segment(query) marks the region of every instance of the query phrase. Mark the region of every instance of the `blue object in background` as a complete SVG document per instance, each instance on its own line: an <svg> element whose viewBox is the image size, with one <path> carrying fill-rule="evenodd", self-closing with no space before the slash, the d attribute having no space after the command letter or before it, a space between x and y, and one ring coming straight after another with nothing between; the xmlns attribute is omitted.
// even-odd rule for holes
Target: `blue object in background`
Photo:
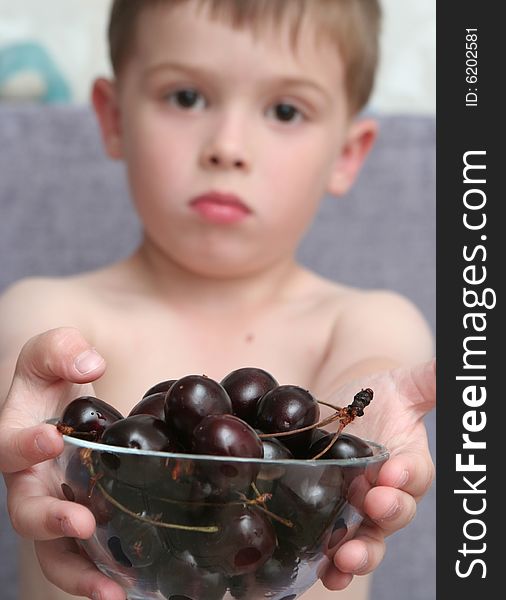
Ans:
<svg viewBox="0 0 506 600"><path fill-rule="evenodd" d="M45 48L36 42L24 42L0 47L0 101L2 97L2 90L17 77L25 74L36 77L40 82L41 91L32 98L28 95L19 94L22 98L44 103L69 102L72 98L70 87Z"/></svg>

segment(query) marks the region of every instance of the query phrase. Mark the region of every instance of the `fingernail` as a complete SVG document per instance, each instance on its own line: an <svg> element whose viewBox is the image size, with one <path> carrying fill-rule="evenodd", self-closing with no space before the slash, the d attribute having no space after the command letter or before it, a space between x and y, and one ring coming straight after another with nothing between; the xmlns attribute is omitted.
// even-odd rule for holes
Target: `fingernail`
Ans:
<svg viewBox="0 0 506 600"><path fill-rule="evenodd" d="M368 561L368 553L369 552L365 551L364 552L363 558L359 564L359 566L354 569L354 572L359 572L364 569L367 565Z"/></svg>
<svg viewBox="0 0 506 600"><path fill-rule="evenodd" d="M38 434L35 439L35 445L40 454L44 456L48 456L53 454L54 450L53 445L50 440L48 440L44 434Z"/></svg>
<svg viewBox="0 0 506 600"><path fill-rule="evenodd" d="M396 515L400 508L400 504L396 501L395 501L384 514L381 520L385 520L390 519Z"/></svg>
<svg viewBox="0 0 506 600"><path fill-rule="evenodd" d="M79 535L75 528L72 525L69 519L67 518L63 518L61 519L60 520L60 526L63 533L65 537L79 537Z"/></svg>
<svg viewBox="0 0 506 600"><path fill-rule="evenodd" d="M409 477L409 473L407 470L403 470L396 483L395 487L400 488L404 486L408 481Z"/></svg>
<svg viewBox="0 0 506 600"><path fill-rule="evenodd" d="M75 360L74 364L76 369L83 375L89 374L95 370L103 364L104 360L102 356L93 348L92 349L85 351L78 356Z"/></svg>

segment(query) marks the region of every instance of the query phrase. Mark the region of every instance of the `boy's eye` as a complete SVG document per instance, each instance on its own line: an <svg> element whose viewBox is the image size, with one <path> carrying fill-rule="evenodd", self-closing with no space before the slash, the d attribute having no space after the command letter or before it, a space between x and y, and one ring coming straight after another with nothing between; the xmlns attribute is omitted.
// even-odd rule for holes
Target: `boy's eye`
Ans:
<svg viewBox="0 0 506 600"><path fill-rule="evenodd" d="M187 109L200 109L205 107L206 102L201 93L194 89L189 88L179 90L172 93L167 96L168 100L180 108Z"/></svg>
<svg viewBox="0 0 506 600"><path fill-rule="evenodd" d="M281 122L290 123L298 121L303 117L302 113L294 106L288 103L278 103L269 110L270 116Z"/></svg>

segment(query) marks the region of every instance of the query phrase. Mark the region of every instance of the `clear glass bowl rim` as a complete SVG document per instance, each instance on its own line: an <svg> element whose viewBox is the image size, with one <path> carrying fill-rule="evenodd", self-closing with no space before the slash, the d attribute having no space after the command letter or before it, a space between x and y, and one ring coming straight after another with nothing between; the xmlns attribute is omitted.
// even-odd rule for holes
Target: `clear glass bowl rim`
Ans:
<svg viewBox="0 0 506 600"><path fill-rule="evenodd" d="M168 459L201 461L246 463L250 464L287 466L298 465L309 465L315 467L321 467L333 465L343 467L360 467L384 461L389 458L389 452L386 447L378 443L361 438L373 448L374 452L373 456L343 459L275 459L251 458L184 453L178 453L144 450L115 446L84 440L67 435L63 435L64 442L76 447L117 454L156 457ZM49 419L48 423L55 424L58 419Z"/></svg>

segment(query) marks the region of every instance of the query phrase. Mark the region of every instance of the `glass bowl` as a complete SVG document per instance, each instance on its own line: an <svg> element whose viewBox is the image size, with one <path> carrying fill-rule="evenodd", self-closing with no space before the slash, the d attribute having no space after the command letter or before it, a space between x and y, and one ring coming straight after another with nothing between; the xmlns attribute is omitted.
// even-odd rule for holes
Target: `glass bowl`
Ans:
<svg viewBox="0 0 506 600"><path fill-rule="evenodd" d="M375 483L379 470L388 457L387 449L372 442L373 456L340 460L265 460L154 452L115 447L64 436L64 451L53 463L54 490L58 497L84 504L94 514L97 526L92 538L77 542L100 570L123 586L129 600L215 600L228 599L255 600L263 598L274 600L294 600L314 584L328 565L334 552L345 541L353 537L363 518L363 498Z"/></svg>

